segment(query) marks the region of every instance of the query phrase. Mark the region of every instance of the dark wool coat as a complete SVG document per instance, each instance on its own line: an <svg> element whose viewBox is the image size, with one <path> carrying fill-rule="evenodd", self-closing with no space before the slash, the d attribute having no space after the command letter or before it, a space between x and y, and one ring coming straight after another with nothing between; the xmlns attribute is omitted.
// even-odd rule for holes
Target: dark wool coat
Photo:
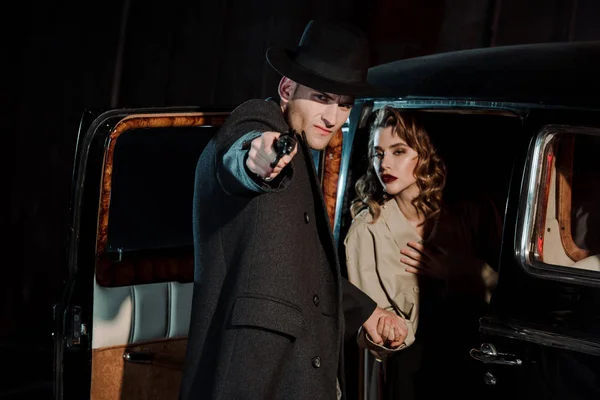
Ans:
<svg viewBox="0 0 600 400"><path fill-rule="evenodd" d="M353 335L372 313L377 304L340 275L340 268L310 150L303 140L299 140L298 152L291 162L263 193L250 192L222 166L223 156L235 141L248 132L285 131L289 129L279 105L273 101L249 100L234 111L200 157L196 172L194 208L195 282L186 362L181 393L181 399L336 399L336 377L343 389L343 338Z"/></svg>

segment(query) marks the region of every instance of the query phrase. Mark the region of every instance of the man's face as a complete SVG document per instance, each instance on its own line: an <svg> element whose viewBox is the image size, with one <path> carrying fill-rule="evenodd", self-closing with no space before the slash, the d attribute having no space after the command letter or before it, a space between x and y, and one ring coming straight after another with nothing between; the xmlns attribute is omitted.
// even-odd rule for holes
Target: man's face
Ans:
<svg viewBox="0 0 600 400"><path fill-rule="evenodd" d="M325 148L335 133L340 129L347 119L354 102L354 98L350 96L333 94L316 90L296 83L290 98L285 107L285 111L287 115L287 120L291 128L299 133L304 131L309 145L312 149L321 150Z"/></svg>

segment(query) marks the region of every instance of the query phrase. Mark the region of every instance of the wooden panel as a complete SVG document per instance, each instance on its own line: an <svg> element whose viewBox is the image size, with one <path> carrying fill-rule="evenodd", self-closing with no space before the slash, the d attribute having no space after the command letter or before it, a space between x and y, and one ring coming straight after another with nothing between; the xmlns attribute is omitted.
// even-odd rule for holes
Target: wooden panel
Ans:
<svg viewBox="0 0 600 400"><path fill-rule="evenodd" d="M124 255L121 261L112 260L106 253L98 257L96 265L96 279L99 285L106 287L111 287L166 282L172 281L183 283L193 282L193 248L155 250L139 251Z"/></svg>
<svg viewBox="0 0 600 400"><path fill-rule="evenodd" d="M342 131L340 128L333 136L325 151L323 185L323 193L326 207L330 222L330 227L333 229L337 196L337 192L339 177L341 160L343 137Z"/></svg>
<svg viewBox="0 0 600 400"><path fill-rule="evenodd" d="M134 345L126 345L92 350L92 372L90 400L118 400L122 399L147 400L177 399L179 393L187 343L187 338L178 338L142 343ZM138 364L125 361L123 356L127 351L153 354L154 360L147 364Z"/></svg>
<svg viewBox="0 0 600 400"><path fill-rule="evenodd" d="M541 202L542 207L539 207L535 230L536 234L535 241L535 255L539 261L544 261L544 233L546 229L546 220L548 207L548 203L551 185L552 172L555 164L554 146L549 146L548 151L545 157L543 169L543 175L541 180L544 193Z"/></svg>
<svg viewBox="0 0 600 400"><path fill-rule="evenodd" d="M561 241L566 254L574 261L578 261L591 255L589 251L581 248L575 243L573 239L571 226L572 206L572 185L573 163L574 137L560 138L560 146L559 157L557 160L557 211L560 230Z"/></svg>

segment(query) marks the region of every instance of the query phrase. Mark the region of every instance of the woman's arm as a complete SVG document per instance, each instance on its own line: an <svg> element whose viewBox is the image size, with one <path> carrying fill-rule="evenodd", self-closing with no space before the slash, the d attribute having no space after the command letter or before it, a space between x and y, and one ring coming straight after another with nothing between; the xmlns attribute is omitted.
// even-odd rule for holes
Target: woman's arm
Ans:
<svg viewBox="0 0 600 400"><path fill-rule="evenodd" d="M358 220L354 222L344 242L345 246L348 277L349 281L366 293L383 309L394 312L405 319L408 332L404 344L397 348L392 349L376 344L365 335L364 330L359 330L359 340L360 344L367 347L377 353L380 358L411 345L415 339L415 323L417 314L414 306L403 292L390 293L391 301L385 289L382 285L379 272L382 269L378 266L373 234L369 230L366 222ZM399 277L389 277L385 280L394 280ZM406 310L415 311L405 315ZM392 285L397 289L403 285ZM389 273L394 269L387 268ZM400 303L401 307L396 306Z"/></svg>

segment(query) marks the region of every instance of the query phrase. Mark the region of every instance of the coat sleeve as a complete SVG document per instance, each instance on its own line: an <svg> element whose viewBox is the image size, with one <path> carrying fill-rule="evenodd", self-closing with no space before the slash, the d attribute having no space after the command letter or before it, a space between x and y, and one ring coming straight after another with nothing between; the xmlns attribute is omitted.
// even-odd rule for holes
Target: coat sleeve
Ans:
<svg viewBox="0 0 600 400"><path fill-rule="evenodd" d="M482 269L481 273L486 292L485 294L486 302L490 302L492 293L496 287L498 279L498 271L499 255L501 246L502 226L502 221L496 208L492 200L484 198L481 202L481 207L478 208L477 223L477 229L474 235L476 239L476 248L477 256L485 262Z"/></svg>
<svg viewBox="0 0 600 400"><path fill-rule="evenodd" d="M256 99L247 101L233 111L215 137L216 155L215 161L218 183L227 194L238 196L252 196L262 193L276 192L285 189L293 176L293 164L288 164L274 180L268 183L260 181L254 182L260 186L260 191L247 184L248 178L254 179L245 168L241 172L246 175L240 175L239 168L232 168L230 163L232 152L237 153L232 156L244 166L247 150L241 150L242 144L239 139L250 134L254 135L269 131L282 133L290 130L278 105L272 101ZM241 147L236 150L235 146Z"/></svg>
<svg viewBox="0 0 600 400"><path fill-rule="evenodd" d="M362 324L371 316L377 305L370 297L346 279L346 278L342 278L343 301L343 309L345 321L345 336L346 341L356 334Z"/></svg>
<svg viewBox="0 0 600 400"><path fill-rule="evenodd" d="M461 220L460 224L465 224L467 235L461 239L472 243L472 252L464 254L453 254L452 271L462 271L462 274L452 274L448 281L446 294L451 295L468 293L483 298L489 303L492 293L496 286L498 278L498 260L500 249L502 222L492 200L484 197L465 198L452 209Z"/></svg>
<svg viewBox="0 0 600 400"><path fill-rule="evenodd" d="M363 221L355 221L345 240L346 260L349 280L371 297L379 307L396 313L405 319L408 333L403 345L395 349L390 349L373 343L362 329L359 330L358 340L361 346L369 348L376 357L383 358L390 354L405 348L414 342L417 317L416 301L411 301L413 293L409 296L396 289L404 286L393 284L393 292L389 294L383 286L379 269L392 273L399 268L386 268L378 264L374 237L368 228L367 223ZM387 277L387 281L398 281L398 276Z"/></svg>
<svg viewBox="0 0 600 400"><path fill-rule="evenodd" d="M477 245L477 250L478 256L486 261L494 270L498 271L498 263L501 244L502 228L502 221L495 205L491 199L481 199L481 205L478 209L477 222L477 230L474 236L479 239Z"/></svg>

